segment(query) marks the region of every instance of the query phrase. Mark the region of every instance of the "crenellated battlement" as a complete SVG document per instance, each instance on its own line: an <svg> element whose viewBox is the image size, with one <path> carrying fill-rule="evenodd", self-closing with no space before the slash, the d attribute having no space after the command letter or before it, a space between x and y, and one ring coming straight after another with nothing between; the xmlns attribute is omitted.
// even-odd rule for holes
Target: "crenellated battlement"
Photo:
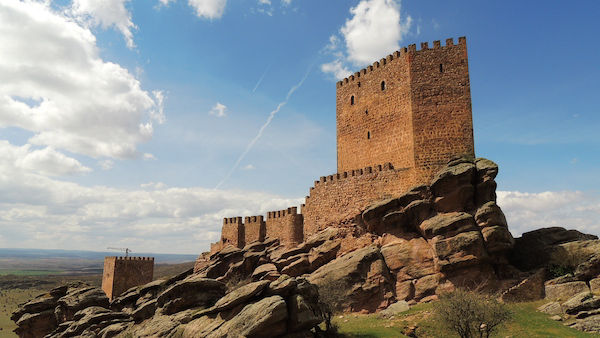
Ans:
<svg viewBox="0 0 600 338"><path fill-rule="evenodd" d="M242 219L243 218L239 216L237 217L224 218L223 223L224 225L229 224L243 224Z"/></svg>
<svg viewBox="0 0 600 338"><path fill-rule="evenodd" d="M111 256L118 260L138 261L154 261L154 257L145 257L129 256L125 257L121 256Z"/></svg>
<svg viewBox="0 0 600 338"><path fill-rule="evenodd" d="M350 177L366 175L374 173L383 171L394 170L392 163L387 163L382 165L370 166L364 168L347 171L326 176L321 176L318 181L314 181L314 185L316 186L322 183L328 183L349 178Z"/></svg>
<svg viewBox="0 0 600 338"><path fill-rule="evenodd" d="M406 47L403 47L391 54L381 59L353 74L337 82L336 87L341 87L363 77L369 73L376 71L397 60L410 54L417 53L431 49L438 49L451 48L457 46L466 46L466 37L458 37L458 44L454 45L454 39L450 38L446 39L446 43L443 47L440 40L433 41L433 48L429 48L428 42L420 42L420 49L417 49L417 44L411 44Z"/></svg>
<svg viewBox="0 0 600 338"><path fill-rule="evenodd" d="M256 216L246 216L244 219L244 224L262 222L264 222L264 217L263 215L260 215Z"/></svg>
<svg viewBox="0 0 600 338"><path fill-rule="evenodd" d="M267 213L267 219L278 218L284 217L290 215L296 215L297 213L297 207L291 207L283 210L273 211Z"/></svg>

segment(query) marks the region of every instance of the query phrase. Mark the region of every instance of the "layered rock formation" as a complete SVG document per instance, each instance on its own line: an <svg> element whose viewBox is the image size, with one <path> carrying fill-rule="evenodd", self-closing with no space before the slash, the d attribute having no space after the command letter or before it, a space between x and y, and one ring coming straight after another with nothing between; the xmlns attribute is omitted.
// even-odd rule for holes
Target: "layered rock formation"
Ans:
<svg viewBox="0 0 600 338"><path fill-rule="evenodd" d="M227 285L222 282L195 274L191 271L167 280L159 280L130 290L110 303L101 289L82 286L67 286L55 289L23 305L12 317L19 327L14 331L21 337L156 337L266 337L288 335L295 337L312 336L316 326L324 320L326 313L319 299L317 287L303 278L281 277L271 282L265 280L247 284Z"/></svg>
<svg viewBox="0 0 600 338"><path fill-rule="evenodd" d="M220 337L231 331L241 336L276 336L288 334L307 334L328 315L328 309L369 313L385 309L392 304L410 304L435 300L440 294L461 288L498 293L503 301L527 301L548 298L551 303L547 306L578 329L600 332L600 301L589 293L600 292L600 241L594 236L560 228L539 229L514 239L509 231L505 216L496 202L496 186L497 164L485 159L460 158L451 161L437 174L429 185L418 186L394 198L378 202L355 216L351 221L324 229L294 248L282 245L275 239L249 243L242 249L230 245L209 256L204 254L199 257L193 270L165 281L158 281L130 290L111 303L94 289L66 287L55 290L24 305L13 317L19 326L16 332L23 337L41 336L50 332L50 337L81 335L110 337L119 334L154 336L172 335ZM241 286L228 290L227 285Z"/></svg>

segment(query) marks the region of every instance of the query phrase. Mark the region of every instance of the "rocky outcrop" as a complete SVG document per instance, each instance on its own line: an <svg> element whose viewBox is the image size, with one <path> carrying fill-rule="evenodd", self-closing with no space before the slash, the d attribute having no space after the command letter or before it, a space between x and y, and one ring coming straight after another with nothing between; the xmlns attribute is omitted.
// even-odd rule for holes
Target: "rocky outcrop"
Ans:
<svg viewBox="0 0 600 338"><path fill-rule="evenodd" d="M512 276L514 268L510 267L506 257L515 243L501 209L496 203L494 179L498 171L497 165L491 161L483 159L458 158L449 162L428 185L418 186L401 195L374 204L355 217L355 224L328 228L312 236L295 248L281 247L277 240L267 239L264 243L256 242L241 249L227 247L212 255L207 263L202 255L194 271L204 278L213 278L227 283L232 280L246 279L250 281L273 280L282 275L305 276L321 287L329 287L334 280L338 293L346 294L343 309L353 311L377 311L398 300L415 302L432 300L441 293L460 287L494 288L500 278L514 277L511 286L518 284L520 275Z"/></svg>
<svg viewBox="0 0 600 338"><path fill-rule="evenodd" d="M589 292L589 289L573 294L575 290L582 291L581 287L577 286L576 289L571 289L567 292L572 294L569 298L561 300L556 300L540 306L538 310L553 316L570 326L581 331L600 333L600 297Z"/></svg>
<svg viewBox="0 0 600 338"><path fill-rule="evenodd" d="M112 337L116 336L139 337L157 336L198 337L229 337L233 334L237 337L271 337L285 335L302 337L315 334L321 329L315 328L323 321L328 310L319 300L318 288L303 278L296 278L283 275L275 281L264 280L244 285L231 286L229 290L223 282L202 277L196 274L177 280L156 281L130 290L110 304L97 296L99 289L82 286L62 288L41 296L22 306L13 316L19 327L14 331L21 337Z"/></svg>
<svg viewBox="0 0 600 338"><path fill-rule="evenodd" d="M405 309L404 305L435 300L439 295L460 288L498 293L503 301L531 301L546 297L551 303L543 309L556 315L573 316L582 330L594 330L599 312L595 296L572 299L581 293L600 292L600 242L597 237L561 228L540 229L513 239L502 211L496 202L495 183L498 167L494 162L484 159L457 158L449 162L428 185L417 186L402 194L373 204L354 217L352 222L326 228L295 247L282 246L277 239L254 242L242 248L227 246L211 255L202 254L191 271L129 290L109 304L97 289L81 287L59 289L31 301L13 315L21 336L28 337L26 332L59 337L75 334L109 336L124 332L133 336L180 336L225 337L229 331L242 336L302 335L311 330L326 317L326 306L342 311L377 312L397 303L389 312Z"/></svg>

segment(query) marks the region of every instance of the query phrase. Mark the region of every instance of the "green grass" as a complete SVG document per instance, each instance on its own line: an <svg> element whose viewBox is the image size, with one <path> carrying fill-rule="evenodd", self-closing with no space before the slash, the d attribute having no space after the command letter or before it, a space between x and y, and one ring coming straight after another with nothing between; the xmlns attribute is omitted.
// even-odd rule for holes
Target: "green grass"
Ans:
<svg viewBox="0 0 600 338"><path fill-rule="evenodd" d="M63 272L64 271L58 270L20 270L4 269L0 269L0 276L4 275L25 276L33 276L52 275L59 274Z"/></svg>
<svg viewBox="0 0 600 338"><path fill-rule="evenodd" d="M336 315L333 321L341 333L346 337L370 338L381 337L404 337L405 328L413 325L417 326L417 336L422 337L458 337L457 335L453 335L432 319L431 314L432 304L420 304L413 307L408 311L389 319L382 318L375 314L367 315L350 314ZM538 302L509 304L509 307L513 313L513 319L503 327L495 337L525 337L529 338L538 337L600 337L600 335L581 332L570 328L557 321L551 320L547 314L536 311L537 307L545 303L543 300Z"/></svg>
<svg viewBox="0 0 600 338"><path fill-rule="evenodd" d="M12 331L16 326L14 322L10 318L11 314L17 309L19 304L23 303L46 291L34 289L10 289L8 290L0 290L0 338L17 337Z"/></svg>

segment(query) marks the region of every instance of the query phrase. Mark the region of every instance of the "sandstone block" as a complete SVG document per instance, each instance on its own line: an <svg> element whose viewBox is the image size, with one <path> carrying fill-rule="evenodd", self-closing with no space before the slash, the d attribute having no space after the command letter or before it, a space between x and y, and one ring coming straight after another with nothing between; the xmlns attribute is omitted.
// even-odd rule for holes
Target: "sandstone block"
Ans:
<svg viewBox="0 0 600 338"><path fill-rule="evenodd" d="M545 286L545 291L546 299L551 300L567 300L572 297L578 294L585 292L589 293L590 291L586 283L582 281L576 281L574 282L567 282L567 283L551 285L547 284Z"/></svg>
<svg viewBox="0 0 600 338"><path fill-rule="evenodd" d="M478 229L473 218L470 214L462 212L449 213L439 214L421 223L420 227L422 235L427 239L431 239L437 236L451 237L462 232L466 232Z"/></svg>

